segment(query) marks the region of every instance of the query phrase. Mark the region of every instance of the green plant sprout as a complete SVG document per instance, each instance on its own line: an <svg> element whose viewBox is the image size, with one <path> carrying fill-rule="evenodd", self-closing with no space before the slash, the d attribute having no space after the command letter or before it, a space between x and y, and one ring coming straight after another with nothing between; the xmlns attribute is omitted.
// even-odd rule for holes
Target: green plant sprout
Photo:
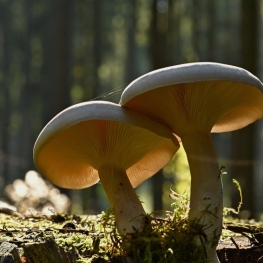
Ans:
<svg viewBox="0 0 263 263"><path fill-rule="evenodd" d="M230 214L230 213L239 214L240 212L241 207L243 203L243 199L242 190L239 182L235 179L233 179L233 182L236 186L238 190L240 198L240 201L237 207L237 209L226 207L223 208L223 217L226 218L226 216Z"/></svg>

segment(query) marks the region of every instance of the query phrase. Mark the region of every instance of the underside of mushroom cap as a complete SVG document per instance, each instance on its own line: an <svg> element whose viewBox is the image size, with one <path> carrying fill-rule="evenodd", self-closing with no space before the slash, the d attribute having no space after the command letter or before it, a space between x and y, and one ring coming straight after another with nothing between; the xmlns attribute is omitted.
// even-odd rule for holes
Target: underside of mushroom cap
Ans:
<svg viewBox="0 0 263 263"><path fill-rule="evenodd" d="M107 102L96 101L78 104L67 109L59 114L49 122L40 134L35 144L34 151L34 161L39 170L52 182L57 185L65 188L78 189L87 187L99 182L98 170L101 166L106 165L115 166L126 171L133 188L154 174L166 164L168 163L176 151L180 146L168 128L130 110L124 109L119 105Z"/></svg>
<svg viewBox="0 0 263 263"><path fill-rule="evenodd" d="M131 83L123 92L120 103L123 106L137 111L168 126L180 137L190 128L202 131L211 132L226 132L242 128L258 119L263 118L263 86L260 80L247 71L240 68L222 64L214 63L192 63L166 68L151 72L139 78Z"/></svg>

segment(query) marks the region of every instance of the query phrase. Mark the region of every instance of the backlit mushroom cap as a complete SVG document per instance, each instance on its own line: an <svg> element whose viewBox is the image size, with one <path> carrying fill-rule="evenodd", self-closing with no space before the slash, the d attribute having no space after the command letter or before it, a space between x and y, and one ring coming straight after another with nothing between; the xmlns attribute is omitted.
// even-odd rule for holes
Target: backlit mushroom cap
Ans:
<svg viewBox="0 0 263 263"><path fill-rule="evenodd" d="M145 212L140 201L133 188L154 174L168 163L178 148L179 144L172 132L166 127L130 110L126 110L119 105L107 102L95 101L75 105L63 111L51 120L42 131L37 139L34 149L34 161L39 170L52 182L61 187L76 189L84 188L93 185L100 180L115 214L117 229L122 236L138 231L142 231L144 225L143 216Z"/></svg>
<svg viewBox="0 0 263 263"><path fill-rule="evenodd" d="M121 97L120 104L126 107L131 108L152 117L169 126L173 126L173 131L181 137L183 128L188 125L194 125L211 132L224 132L231 131L242 128L255 121L263 117L263 95L262 97L263 86L259 79L244 69L228 65L206 62L208 63L192 63L169 67L151 72L142 76L131 83L124 91ZM159 102L163 100L165 104Z"/></svg>
<svg viewBox="0 0 263 263"><path fill-rule="evenodd" d="M170 161L171 158L179 147L178 143L168 128L153 121L130 110L123 109L119 105L107 102L97 101L77 104L64 110L50 121L42 131L36 141L34 148L34 161L38 169L52 182L56 185L66 188L77 189L88 187L95 184L99 181L98 170L100 166L110 164L125 170L133 187L135 187L154 174Z"/></svg>

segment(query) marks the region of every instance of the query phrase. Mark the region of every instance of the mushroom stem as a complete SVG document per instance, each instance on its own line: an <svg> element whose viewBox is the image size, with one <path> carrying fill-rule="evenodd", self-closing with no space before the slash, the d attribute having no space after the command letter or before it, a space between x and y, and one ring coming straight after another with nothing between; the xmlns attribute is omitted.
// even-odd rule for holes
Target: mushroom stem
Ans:
<svg viewBox="0 0 263 263"><path fill-rule="evenodd" d="M203 132L199 132L195 131L194 133L188 134L181 138L187 156L191 174L191 190L190 203L189 220L198 220L198 224L202 224L205 235L200 236L202 241L197 241L197 243L201 243L205 245L207 258L207 263L214 263L219 262L216 253L216 249L222 230L222 218L223 202L222 185L219 167L217 157L210 134Z"/></svg>
<svg viewBox="0 0 263 263"><path fill-rule="evenodd" d="M101 183L107 196L111 206L114 212L117 228L120 235L126 235L132 233L136 231L142 231L145 212L143 207L130 182L125 171L115 167L111 165L104 165L99 168L98 171Z"/></svg>

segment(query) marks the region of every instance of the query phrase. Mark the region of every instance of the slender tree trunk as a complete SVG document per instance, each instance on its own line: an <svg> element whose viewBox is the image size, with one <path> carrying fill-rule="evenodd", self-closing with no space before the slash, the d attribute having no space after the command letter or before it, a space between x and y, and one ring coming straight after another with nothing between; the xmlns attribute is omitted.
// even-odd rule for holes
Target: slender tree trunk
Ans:
<svg viewBox="0 0 263 263"><path fill-rule="evenodd" d="M254 204L254 189L253 191L254 183L254 150L255 140L254 142L255 134L255 124L253 124L232 133L232 156L231 160L233 164L231 166L231 176L239 181L242 189L244 204L242 205L242 209L250 212L246 215L249 217L255 217L254 213L255 209ZM243 0L241 8L241 29L242 27L241 36L241 66L255 75L257 72L257 53L258 55L257 40L258 32L257 27L258 9L256 0ZM233 206L235 207L240 200L239 194L237 190L233 188L232 196Z"/></svg>
<svg viewBox="0 0 263 263"><path fill-rule="evenodd" d="M241 49L240 34L241 25L240 20L240 12L241 8L239 3L240 2L236 0L234 1L227 1L227 22L226 20L227 28L227 42L226 55L227 63L231 64L232 65L239 65L240 63L240 53Z"/></svg>
<svg viewBox="0 0 263 263"><path fill-rule="evenodd" d="M137 70L136 60L137 62L136 55L136 46L135 39L136 19L136 0L129 0L128 4L129 4L128 26L127 33L127 49L126 66L125 79L125 83L129 83L134 80L137 76L138 73Z"/></svg>
<svg viewBox="0 0 263 263"><path fill-rule="evenodd" d="M161 6L159 0L153 0L152 7L152 17L150 31L150 58L152 67L152 71L153 70L173 65L176 51L175 49L176 45L176 33L174 30L176 27L176 25L172 23L175 22L174 11L174 2L172 1L167 2L167 6L162 4ZM164 178L162 170L153 176L153 196L154 210L162 210L163 208L162 195L163 197L163 188Z"/></svg>
<svg viewBox="0 0 263 263"><path fill-rule="evenodd" d="M215 15L215 4L214 0L208 0L207 4L208 20L208 53L207 55L208 61L214 61L215 59L215 37L216 32L215 31L216 26Z"/></svg>
<svg viewBox="0 0 263 263"><path fill-rule="evenodd" d="M48 0L47 5L48 6L46 20L46 24L44 38L44 57L42 89L43 93L43 125L50 121L54 116L66 108L71 104L70 94L71 82L71 72L70 68L71 58L71 31L72 23L71 19L72 15L72 0ZM63 189L62 192L69 194L68 190Z"/></svg>
<svg viewBox="0 0 263 263"><path fill-rule="evenodd" d="M179 25L179 21L181 13L181 9L177 7L180 5L180 1L176 0L170 0L172 1L167 1L169 2L168 9L168 26L167 31L168 29L167 36L167 49L168 63L166 64L173 65L183 63L183 59L180 50L180 38Z"/></svg>
<svg viewBox="0 0 263 263"><path fill-rule="evenodd" d="M150 55L152 66L152 70L158 69L166 66L165 41L164 34L160 27L162 26L160 19L161 13L160 15L157 8L158 0L153 0L152 5L152 17L150 35ZM162 210L163 206L162 196L163 192L162 188L164 183L162 170L160 171L154 175L152 179L153 185L153 208L156 212L156 210Z"/></svg>
<svg viewBox="0 0 263 263"><path fill-rule="evenodd" d="M0 131L1 140L0 144L1 148L0 153L0 160L1 166L0 166L2 177L2 181L0 184L0 193L3 193L3 189L4 185L8 182L9 172L9 128L11 113L11 104L9 91L10 79L10 72L11 50L12 46L11 41L12 36L11 35L12 32L10 28L10 5L9 1L5 1L0 3L0 25L2 34L3 44L2 48L3 50L1 60L1 68L2 76L1 87L2 87L1 91L3 100L0 106Z"/></svg>
<svg viewBox="0 0 263 263"><path fill-rule="evenodd" d="M93 97L95 98L99 96L103 93L102 88L100 81L99 75L99 71L102 61L102 55L103 51L102 44L102 22L102 9L103 1L99 1L95 0L93 2L93 10L94 8L93 17L93 64L93 80L94 78L93 87Z"/></svg>
<svg viewBox="0 0 263 263"><path fill-rule="evenodd" d="M47 6L49 7L47 11L44 45L44 70L43 74L44 76L43 81L44 99L43 103L44 113L44 123L46 123L58 113L70 105L71 101L70 98L71 76L70 66L71 56L71 0L49 0Z"/></svg>
<svg viewBox="0 0 263 263"><path fill-rule="evenodd" d="M23 1L24 7L24 15L26 22L25 34L24 36L22 50L23 54L24 54L22 62L22 68L25 78L25 82L23 86L21 91L20 102L18 106L22 121L21 122L18 139L18 150L19 154L18 155L21 160L24 160L24 162L20 162L19 170L19 174L24 175L29 169L33 169L32 151L34 144L34 139L32 135L32 126L31 119L33 109L31 103L33 98L32 93L33 93L32 84L30 79L31 67L30 65L32 56L30 43L32 31L31 30L32 21L31 20L31 7L32 3L28 0L29 1Z"/></svg>
<svg viewBox="0 0 263 263"><path fill-rule="evenodd" d="M92 4L93 12L92 26L93 38L93 44L92 49L93 53L92 62L93 62L92 69L92 74L91 74L93 78L92 89L93 90L92 99L100 99L100 97L103 93L102 85L101 84L99 74L99 70L102 62L103 48L103 44L102 46L103 40L102 41L103 33L102 23L103 19L103 1L93 0ZM82 196L84 208L84 211L89 209L91 206L96 212L100 212L102 209L99 204L98 200L99 198L97 192L98 185L95 185L90 188L81 192Z"/></svg>
<svg viewBox="0 0 263 263"><path fill-rule="evenodd" d="M201 20L203 19L202 15L202 1L193 1L192 6L193 4L192 20L193 18L193 39L194 51L199 62L201 60L202 62L202 51L200 43L202 40L202 33L201 31L203 26L199 23L203 22Z"/></svg>
<svg viewBox="0 0 263 263"><path fill-rule="evenodd" d="M152 7L152 18L150 32L150 57L152 66L152 70L153 70L165 67L169 65L167 53L167 48L168 14L168 7L166 11L164 8L158 7L158 0L153 0Z"/></svg>

